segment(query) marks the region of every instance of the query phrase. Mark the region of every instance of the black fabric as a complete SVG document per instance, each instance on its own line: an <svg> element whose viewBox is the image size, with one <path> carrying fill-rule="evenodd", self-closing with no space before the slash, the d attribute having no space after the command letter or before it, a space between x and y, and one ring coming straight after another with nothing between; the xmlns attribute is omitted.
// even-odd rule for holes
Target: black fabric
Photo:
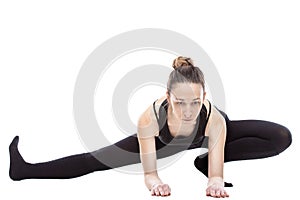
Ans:
<svg viewBox="0 0 300 200"><path fill-rule="evenodd" d="M33 178L38 179L65 179L78 177L96 171L101 171L119 167L137 163L140 163L139 146L136 133L112 145L100 149L93 152L86 153L69 156L55 160L47 162L33 164L25 162L18 150L18 146L19 136L15 137L9 147L10 157L10 169L9 174L12 180L18 180ZM186 149L186 146L169 146L162 143L156 136L155 140L156 146L156 153L158 159L173 155Z"/></svg>
<svg viewBox="0 0 300 200"><path fill-rule="evenodd" d="M58 179L74 178L97 171L106 170L132 164L139 163L140 161L138 140L136 134L134 134L112 145L100 149L96 151L92 152L69 156L52 161L34 164L25 162L18 150L19 136L15 137L9 147L10 159L10 169L9 174L12 180L18 180L36 178ZM272 122L257 120L252 120L230 121L225 113L222 113L226 120L227 130L227 134L225 146L225 153L224 158L225 162L251 159L264 158L276 155L285 150L291 143L292 139L290 131L286 127ZM201 141L187 147L186 145L169 145L161 141L159 137L155 137L157 156L158 159L173 155L184 150L198 148L207 143L207 137L203 137ZM197 157L194 161L196 168L200 170L207 177L208 169L207 155L202 155Z"/></svg>
<svg viewBox="0 0 300 200"><path fill-rule="evenodd" d="M285 127L281 125L271 122L259 120L248 120L230 121L226 116L227 131L227 135L226 139L225 148L224 162L243 160L256 159L269 157L277 155L282 152L289 147L292 141L292 137L290 131ZM196 168L200 171L207 177L208 175L208 154L205 154L205 156L199 156L194 160L194 164ZM225 183L225 187L230 187L233 185L230 183Z"/></svg>
<svg viewBox="0 0 300 200"><path fill-rule="evenodd" d="M168 103L166 98L162 103L159 109L158 115L155 108L155 104L156 100L153 104L153 108L159 127L159 138L164 144L173 145L184 145L187 147L190 145L195 145L199 147L199 142L200 144L204 141L205 131L207 124L211 111L211 104L209 101L209 111L207 114L207 110L205 106L203 105L197 118L196 121L195 129L193 130L191 135L187 136L181 136L173 137L170 133L170 132L167 121Z"/></svg>

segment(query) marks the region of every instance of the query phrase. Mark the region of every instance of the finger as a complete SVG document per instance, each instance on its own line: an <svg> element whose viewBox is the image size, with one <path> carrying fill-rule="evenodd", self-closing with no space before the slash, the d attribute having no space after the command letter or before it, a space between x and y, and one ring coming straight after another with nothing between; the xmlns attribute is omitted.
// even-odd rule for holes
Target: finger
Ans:
<svg viewBox="0 0 300 200"><path fill-rule="evenodd" d="M158 188L160 195L164 196L164 194L165 194L162 186L159 186Z"/></svg>
<svg viewBox="0 0 300 200"><path fill-rule="evenodd" d="M166 184L161 187L165 190L168 190L169 186Z"/></svg>
<svg viewBox="0 0 300 200"><path fill-rule="evenodd" d="M210 188L207 188L206 191L206 196L210 196Z"/></svg>
<svg viewBox="0 0 300 200"><path fill-rule="evenodd" d="M225 197L229 197L229 195L226 191L225 189L224 192Z"/></svg>
<svg viewBox="0 0 300 200"><path fill-rule="evenodd" d="M210 187L208 190L207 188L206 195L207 196L212 196L212 189Z"/></svg>
<svg viewBox="0 0 300 200"><path fill-rule="evenodd" d="M154 190L155 195L158 196L160 195L158 194L160 194L158 189L157 186Z"/></svg>
<svg viewBox="0 0 300 200"><path fill-rule="evenodd" d="M210 196L215 197L215 190L210 190Z"/></svg>
<svg viewBox="0 0 300 200"><path fill-rule="evenodd" d="M221 191L221 195L220 193L221 197L226 197L226 192L224 191L225 190Z"/></svg>
<svg viewBox="0 0 300 200"><path fill-rule="evenodd" d="M224 193L225 197L229 197L229 195L225 190Z"/></svg>
<svg viewBox="0 0 300 200"><path fill-rule="evenodd" d="M151 191L151 195L154 196L155 194L155 192L153 188Z"/></svg>
<svg viewBox="0 0 300 200"><path fill-rule="evenodd" d="M215 193L215 197L221 197L221 191L219 190L218 189Z"/></svg>
<svg viewBox="0 0 300 200"><path fill-rule="evenodd" d="M170 196L171 192L170 194L170 190L165 190L164 192L164 196Z"/></svg>
<svg viewBox="0 0 300 200"><path fill-rule="evenodd" d="M166 184L167 185L163 185L164 196L165 195L167 195L165 196L170 195L170 187Z"/></svg>
<svg viewBox="0 0 300 200"><path fill-rule="evenodd" d="M225 190L224 189L221 193L221 197L229 197L229 196Z"/></svg>
<svg viewBox="0 0 300 200"><path fill-rule="evenodd" d="M151 189L151 194L152 196L156 193L154 193L154 189Z"/></svg>
<svg viewBox="0 0 300 200"><path fill-rule="evenodd" d="M155 193L156 187L152 187L151 190L151 194L152 196L156 195L156 191Z"/></svg>
<svg viewBox="0 0 300 200"><path fill-rule="evenodd" d="M157 194L156 189L152 189L151 194L152 196L156 196Z"/></svg>

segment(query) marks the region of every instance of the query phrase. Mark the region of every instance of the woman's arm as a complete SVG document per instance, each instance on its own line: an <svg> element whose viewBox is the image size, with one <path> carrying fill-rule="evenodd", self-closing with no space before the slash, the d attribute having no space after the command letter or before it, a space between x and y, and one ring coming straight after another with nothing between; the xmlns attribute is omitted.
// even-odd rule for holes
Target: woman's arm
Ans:
<svg viewBox="0 0 300 200"><path fill-rule="evenodd" d="M161 196L165 196L170 195L170 189L168 185L163 183L159 177L157 173L156 151L155 140L155 135L157 135L159 128L151 105L142 115L139 119L138 124L138 135L137 133L139 143L140 151L140 156L144 171L144 178L146 186L151 192L152 195Z"/></svg>
<svg viewBox="0 0 300 200"><path fill-rule="evenodd" d="M211 115L207 129L207 134L209 138L208 162L208 187L206 191L208 196L219 197L227 197L228 195L224 189L223 173L224 161L224 151L226 136L226 124L225 120L222 115L218 112L216 108L212 107L212 111Z"/></svg>

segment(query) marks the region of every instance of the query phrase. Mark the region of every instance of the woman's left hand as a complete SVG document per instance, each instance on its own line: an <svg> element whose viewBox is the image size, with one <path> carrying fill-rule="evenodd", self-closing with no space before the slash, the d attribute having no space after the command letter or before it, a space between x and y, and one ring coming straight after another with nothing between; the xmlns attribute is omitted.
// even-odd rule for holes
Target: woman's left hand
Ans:
<svg viewBox="0 0 300 200"><path fill-rule="evenodd" d="M229 196L225 190L224 187L224 182L219 180L210 179L208 185L207 189L206 190L206 196L209 196L217 198L223 197L221 198L229 197Z"/></svg>

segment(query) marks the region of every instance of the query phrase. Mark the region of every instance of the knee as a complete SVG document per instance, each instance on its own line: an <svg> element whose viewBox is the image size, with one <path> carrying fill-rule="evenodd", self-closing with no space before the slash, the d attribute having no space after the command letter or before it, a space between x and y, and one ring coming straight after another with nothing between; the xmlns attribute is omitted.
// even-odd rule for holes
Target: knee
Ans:
<svg viewBox="0 0 300 200"><path fill-rule="evenodd" d="M278 154L282 152L290 146L292 142L292 137L291 133L288 128L284 127L285 126L280 126L277 130L277 138L275 142L276 142L276 146Z"/></svg>
<svg viewBox="0 0 300 200"><path fill-rule="evenodd" d="M198 170L203 171L204 168L205 170L208 166L208 153L203 154L201 155L196 157L194 161L194 165Z"/></svg>

